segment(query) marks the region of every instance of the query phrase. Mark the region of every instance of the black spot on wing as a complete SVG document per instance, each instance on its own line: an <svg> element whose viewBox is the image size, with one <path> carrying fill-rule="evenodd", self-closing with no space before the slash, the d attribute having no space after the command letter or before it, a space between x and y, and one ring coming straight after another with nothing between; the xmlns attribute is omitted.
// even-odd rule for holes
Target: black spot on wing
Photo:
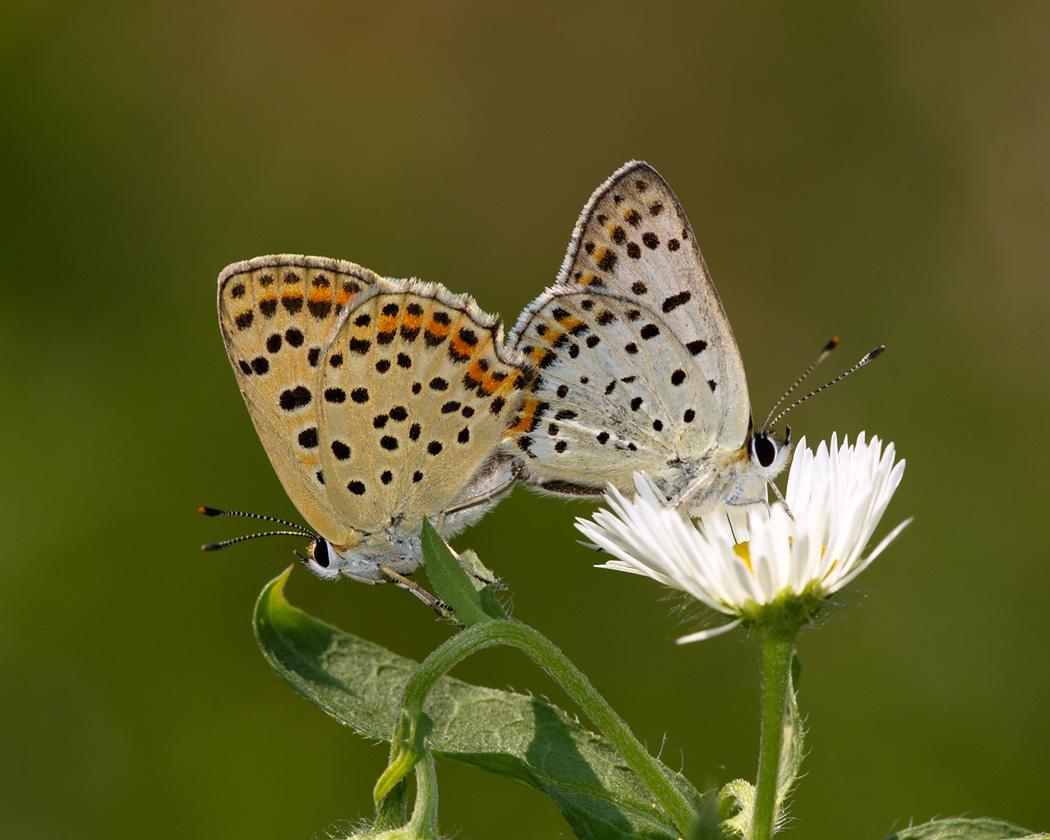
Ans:
<svg viewBox="0 0 1050 840"><path fill-rule="evenodd" d="M335 458L339 460L346 460L350 458L351 452L350 447L345 442L338 440L333 440L331 444L331 450Z"/></svg>
<svg viewBox="0 0 1050 840"><path fill-rule="evenodd" d="M691 298L691 292L687 290L665 298L662 304L662 311L667 314L676 308L688 302Z"/></svg>
<svg viewBox="0 0 1050 840"><path fill-rule="evenodd" d="M282 391L279 397L279 404L282 410L290 412L309 405L312 399L312 395L308 388L302 385Z"/></svg>

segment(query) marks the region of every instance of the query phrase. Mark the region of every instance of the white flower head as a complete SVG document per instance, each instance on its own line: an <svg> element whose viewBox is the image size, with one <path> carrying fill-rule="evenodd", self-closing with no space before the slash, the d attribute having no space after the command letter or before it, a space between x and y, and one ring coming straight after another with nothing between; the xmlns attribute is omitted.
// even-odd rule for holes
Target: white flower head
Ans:
<svg viewBox="0 0 1050 840"><path fill-rule="evenodd" d="M911 520L900 523L866 556L864 551L902 477L905 461L894 462L894 444L883 447L877 436L867 443L862 432L854 445L821 442L815 452L806 448L804 438L800 441L788 477L786 504L720 508L694 523L675 509L664 507L644 474L635 474L637 494L632 502L611 486L605 497L610 510L597 511L592 520L577 519L577 529L613 558L599 567L640 574L687 593L710 609L734 618L730 623L679 638L679 644L709 638L743 623L753 624L801 607L803 621L814 613L821 601L845 586L864 570Z"/></svg>

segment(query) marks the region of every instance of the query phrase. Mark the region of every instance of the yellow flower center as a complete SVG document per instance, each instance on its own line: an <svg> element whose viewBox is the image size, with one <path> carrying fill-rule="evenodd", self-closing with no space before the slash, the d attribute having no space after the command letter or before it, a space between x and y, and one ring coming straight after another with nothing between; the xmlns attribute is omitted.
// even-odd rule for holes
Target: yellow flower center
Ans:
<svg viewBox="0 0 1050 840"><path fill-rule="evenodd" d="M734 553L745 563L749 571L753 573L753 569L750 557L749 542L744 542L738 543L733 546ZM822 580L823 582L833 572L837 565L837 558L827 570ZM822 561L826 550L826 546L821 546L821 557ZM788 538L790 543L792 538Z"/></svg>
<svg viewBox="0 0 1050 840"><path fill-rule="evenodd" d="M749 570L753 572L750 559L749 544L748 542L743 542L734 545L733 549L735 553L747 566Z"/></svg>

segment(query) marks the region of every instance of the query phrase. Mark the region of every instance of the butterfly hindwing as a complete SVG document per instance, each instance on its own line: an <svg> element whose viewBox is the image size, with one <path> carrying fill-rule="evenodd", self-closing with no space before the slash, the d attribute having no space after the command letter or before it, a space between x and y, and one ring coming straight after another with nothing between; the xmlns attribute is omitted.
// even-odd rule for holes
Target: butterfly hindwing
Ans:
<svg viewBox="0 0 1050 840"><path fill-rule="evenodd" d="M327 494L334 509L348 526L366 533L390 529L417 534L424 518L444 512L469 488L495 456L530 375L520 355L503 347L499 319L482 312L468 297L452 295L436 284L381 280L361 295L339 321L337 331L322 357L318 390L320 426L319 455Z"/></svg>
<svg viewBox="0 0 1050 840"><path fill-rule="evenodd" d="M639 303L598 289L579 290L552 289L531 306L517 327L518 345L539 367L539 376L525 407L533 407L526 423L523 413L513 427L513 437L531 475L541 484L568 487L592 477L621 486L629 483L635 469L657 475L682 452L692 448L711 448L716 430L710 420L714 412L714 394L709 385L691 381L696 374L690 352L677 341L662 315Z"/></svg>

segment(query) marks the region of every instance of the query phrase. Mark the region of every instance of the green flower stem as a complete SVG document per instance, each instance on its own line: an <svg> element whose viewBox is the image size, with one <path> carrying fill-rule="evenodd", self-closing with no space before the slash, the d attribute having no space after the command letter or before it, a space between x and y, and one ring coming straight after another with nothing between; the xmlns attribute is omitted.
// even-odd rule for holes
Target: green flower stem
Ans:
<svg viewBox="0 0 1050 840"><path fill-rule="evenodd" d="M461 631L432 652L414 673L405 687L402 697L403 718L413 719L422 714L424 702L437 681L463 659L483 649L497 645L516 646L554 679L583 710L600 731L613 745L686 837L697 816L690 804L673 786L625 723L578 669L544 636L532 628L517 621L494 620L477 624Z"/></svg>
<svg viewBox="0 0 1050 840"><path fill-rule="evenodd" d="M770 840L773 836L777 814L777 789L783 743L787 693L790 683L790 672L796 631L768 630L755 632L761 646L762 664L762 716L759 760L754 809L748 840Z"/></svg>
<svg viewBox="0 0 1050 840"><path fill-rule="evenodd" d="M372 836L413 838L413 840L438 840L439 836L437 820L438 802L438 789L434 759L429 749L425 747L421 755L409 750L402 751L402 756L407 759L410 769L414 766L416 781L416 798L411 818L406 819L406 795L407 785L403 777L378 803L377 814L372 827Z"/></svg>
<svg viewBox="0 0 1050 840"><path fill-rule="evenodd" d="M429 717L421 713L400 715L391 742L390 758L387 767L376 784L373 794L381 819L397 819L400 812L402 823L405 811L404 801L398 811L393 804L389 808L384 805L392 792L404 787L404 779L414 766L419 773L419 763L423 757L430 754L427 739L432 728L432 722ZM436 781L433 786L436 792ZM403 789L400 795L404 797Z"/></svg>
<svg viewBox="0 0 1050 840"><path fill-rule="evenodd" d="M438 839L437 815L438 803L438 790L434 760L428 749L425 754L416 764L416 800L412 816L406 828L411 830L413 837Z"/></svg>

